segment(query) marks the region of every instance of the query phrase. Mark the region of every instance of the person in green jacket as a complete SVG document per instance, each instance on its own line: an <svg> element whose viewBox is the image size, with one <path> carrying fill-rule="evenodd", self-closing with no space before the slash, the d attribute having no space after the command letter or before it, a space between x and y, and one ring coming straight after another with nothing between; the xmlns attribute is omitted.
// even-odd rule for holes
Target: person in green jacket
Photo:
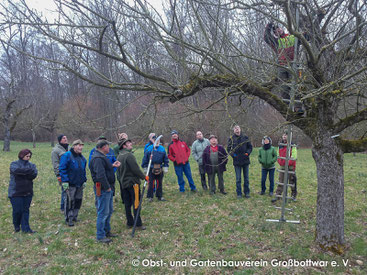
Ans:
<svg viewBox="0 0 367 275"><path fill-rule="evenodd" d="M149 181L149 177L144 175L137 162L135 157L132 152L132 141L128 139L119 139L120 153L117 160L122 164L118 167L117 174L117 178L120 184L121 197L124 204L128 227L133 227L134 223L134 219L136 217L140 199L141 199L140 188L140 180L144 180ZM137 230L145 230L145 228L142 224L141 216L139 215L137 222ZM131 207L133 207L134 218L132 213Z"/></svg>
<svg viewBox="0 0 367 275"><path fill-rule="evenodd" d="M268 173L269 175L270 186L269 191L269 196L273 196L274 188L274 181L275 163L277 160L277 154L276 150L272 145L272 141L270 137L266 136L262 139L262 145L264 145L260 148L258 158L259 162L262 166L262 167L261 190L260 195L264 195L266 190L266 185L265 185L267 177Z"/></svg>

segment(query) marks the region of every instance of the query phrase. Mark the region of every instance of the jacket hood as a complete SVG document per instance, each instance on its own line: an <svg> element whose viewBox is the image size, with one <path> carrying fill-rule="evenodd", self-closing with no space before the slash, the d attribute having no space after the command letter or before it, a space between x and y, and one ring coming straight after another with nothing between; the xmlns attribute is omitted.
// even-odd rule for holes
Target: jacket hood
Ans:
<svg viewBox="0 0 367 275"><path fill-rule="evenodd" d="M265 139L268 139L269 140L269 144L272 145L272 139L270 137L266 136L264 136L262 140L262 145L266 144L264 143Z"/></svg>

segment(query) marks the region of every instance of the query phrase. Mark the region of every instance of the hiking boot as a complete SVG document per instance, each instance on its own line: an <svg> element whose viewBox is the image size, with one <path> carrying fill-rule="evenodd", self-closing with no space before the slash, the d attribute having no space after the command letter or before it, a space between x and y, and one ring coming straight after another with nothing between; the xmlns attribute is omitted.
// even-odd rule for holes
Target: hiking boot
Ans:
<svg viewBox="0 0 367 275"><path fill-rule="evenodd" d="M74 224L72 220L69 220L67 223L69 227L75 226L74 225Z"/></svg>
<svg viewBox="0 0 367 275"><path fill-rule="evenodd" d="M97 242L104 243L108 244L108 243L112 242L112 240L105 237L106 238L98 239L97 238Z"/></svg>
<svg viewBox="0 0 367 275"><path fill-rule="evenodd" d="M220 190L220 193L224 195L225 195L227 194L228 193L223 190Z"/></svg>
<svg viewBox="0 0 367 275"><path fill-rule="evenodd" d="M160 201L166 201L166 199L162 197L157 199Z"/></svg>
<svg viewBox="0 0 367 275"><path fill-rule="evenodd" d="M242 195L237 195L237 199L241 199L242 197Z"/></svg>
<svg viewBox="0 0 367 275"><path fill-rule="evenodd" d="M260 191L262 192L258 192L258 194L263 195L265 195L265 191Z"/></svg>
<svg viewBox="0 0 367 275"><path fill-rule="evenodd" d="M38 232L36 231L34 231L30 229L31 230L25 231L22 233L29 234L33 234Z"/></svg>
<svg viewBox="0 0 367 275"><path fill-rule="evenodd" d="M213 195L217 192L214 191L210 191L210 195Z"/></svg>
<svg viewBox="0 0 367 275"><path fill-rule="evenodd" d="M112 232L107 232L106 235L107 238L119 237L118 236L117 234L110 233Z"/></svg>
<svg viewBox="0 0 367 275"><path fill-rule="evenodd" d="M192 191L190 192L197 193L197 189L192 189L194 190L190 190Z"/></svg>
<svg viewBox="0 0 367 275"><path fill-rule="evenodd" d="M150 202L153 202L153 198L149 198L148 201L148 202L152 203Z"/></svg>
<svg viewBox="0 0 367 275"><path fill-rule="evenodd" d="M146 227L144 226L138 226L137 225L136 230L140 230L141 231L146 230Z"/></svg>
<svg viewBox="0 0 367 275"><path fill-rule="evenodd" d="M273 192L269 192L269 196L272 197L273 196Z"/></svg>
<svg viewBox="0 0 367 275"><path fill-rule="evenodd" d="M250 198L250 194L245 194L245 198L248 198L246 199Z"/></svg>

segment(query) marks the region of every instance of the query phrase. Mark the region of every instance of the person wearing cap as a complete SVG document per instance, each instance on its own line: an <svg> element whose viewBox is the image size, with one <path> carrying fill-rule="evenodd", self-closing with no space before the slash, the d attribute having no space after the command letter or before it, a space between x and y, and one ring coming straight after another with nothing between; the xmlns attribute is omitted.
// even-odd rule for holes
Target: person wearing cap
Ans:
<svg viewBox="0 0 367 275"><path fill-rule="evenodd" d="M201 179L201 182L203 190L207 190L206 178L206 174L205 169L203 165L202 156L203 153L205 148L210 145L210 143L208 139L204 138L202 133L201 131L197 131L196 136L197 139L193 142L191 149L192 151L192 155L197 162Z"/></svg>
<svg viewBox="0 0 367 275"><path fill-rule="evenodd" d="M183 193L185 190L185 182L183 176L184 173L190 185L192 193L197 191L192 177L191 170L189 162L189 159L191 151L187 144L179 139L178 133L175 129L171 133L172 140L167 149L168 153L168 157L174 164L175 172L178 179L179 191Z"/></svg>
<svg viewBox="0 0 367 275"><path fill-rule="evenodd" d="M294 172L288 174L288 182L291 186L291 196L294 201L296 200L297 192L297 178L295 173L296 169L297 150L296 146L292 146L290 153L290 159L288 163L288 171ZM280 171L284 171L286 162L285 158L287 153L288 131L286 130L283 134L278 149L278 156L279 156L277 161L280 166ZM272 199L271 203L275 203L277 200L281 200L279 196L283 194L283 185L278 185L276 191L276 197ZM279 183L284 183L284 172L280 172L279 173Z"/></svg>
<svg viewBox="0 0 367 275"><path fill-rule="evenodd" d="M229 155L233 158L233 164L235 169L236 179L236 186L237 198L242 198L241 181L241 174L243 171L244 179L244 190L245 198L250 198L249 175L250 155L252 151L252 145L248 137L242 134L240 126L235 125L233 129L234 133L229 139L227 145L227 151Z"/></svg>
<svg viewBox="0 0 367 275"><path fill-rule="evenodd" d="M98 242L107 243L111 242L111 237L117 236L111 233L110 219L113 212L113 196L115 189L115 177L114 168L120 167L120 163L116 160L112 165L110 160L107 156L110 151L109 142L104 139L100 139L97 143L95 152L93 154L89 163L90 170L94 185L94 191L96 196L97 218L96 226L97 230L96 238Z"/></svg>
<svg viewBox="0 0 367 275"><path fill-rule="evenodd" d="M110 160L111 164L115 163L117 159L116 158L115 153L113 149L109 147L109 151L106 155L106 157ZM94 153L97 149L95 146L90 152L89 156L89 160L88 162L90 167L91 160ZM109 144L110 144L105 136L101 136L97 138L97 143L104 140L105 141ZM116 172L116 168L114 168L115 173Z"/></svg>
<svg viewBox="0 0 367 275"><path fill-rule="evenodd" d="M142 162L142 167L146 175L147 171L151 154L152 154L152 160L149 172L149 182L147 196L150 202L153 200L153 194L155 189L156 198L157 197L159 201L164 201L162 187L164 174L168 173L169 161L165 149L162 145L158 144L155 148L153 148L156 138L155 133L151 140L152 144L148 146L145 150L144 155Z"/></svg>
<svg viewBox="0 0 367 275"><path fill-rule="evenodd" d="M51 153L51 158L54 171L56 177L61 188L61 196L60 209L63 214L64 212L64 208L65 192L61 184L61 179L59 171L60 157L70 149L69 146L67 137L62 134L57 137L58 142L54 147Z"/></svg>
<svg viewBox="0 0 367 275"><path fill-rule="evenodd" d="M8 196L10 200L12 207L12 215L14 228L15 232L19 232L21 229L23 233L29 233L31 234L36 232L31 229L29 223L29 209L32 201L33 195L33 181L37 176L37 170L36 165L29 161L33 153L28 149L22 149L18 154L18 160L11 163L10 166L10 178L8 192Z"/></svg>
<svg viewBox="0 0 367 275"><path fill-rule="evenodd" d="M203 154L202 153L203 164L205 171L208 175L209 180L210 194L215 194L216 190L215 177L216 174L218 178L218 188L222 194L226 195L227 194L224 189L224 185L223 174L226 169L226 165L228 161L228 156L226 151L223 146L218 144L217 136L211 134L209 138L210 145L205 148Z"/></svg>
<svg viewBox="0 0 367 275"><path fill-rule="evenodd" d="M115 154L116 158L117 158L121 150L120 151L120 147L119 144L121 140L126 139L126 140L128 139L128 135L125 133L118 133L117 142L117 144L112 147L114 148L112 148Z"/></svg>
<svg viewBox="0 0 367 275"><path fill-rule="evenodd" d="M149 140L147 144L145 144L144 149L144 153L146 152L147 148L151 145L153 145L156 138L156 134L154 133L150 133L148 137Z"/></svg>
<svg viewBox="0 0 367 275"><path fill-rule="evenodd" d="M272 145L272 141L270 137L266 136L262 139L262 146L259 150L258 159L259 162L262 166L261 189L260 195L264 195L266 191L266 184L267 175L269 174L270 187L269 188L269 196L273 196L274 188L274 181L275 163L277 160L277 154L276 150Z"/></svg>
<svg viewBox="0 0 367 275"><path fill-rule="evenodd" d="M120 185L120 189L121 197L125 207L125 212L127 220L127 227L131 228L134 224L134 219L136 217L141 195L140 192L140 180L145 180L149 183L149 177L144 175L140 168L132 151L133 148L132 141L128 139L121 139L119 142L120 149L120 153L118 157L118 161L122 164L117 168L117 178ZM141 215L138 216L137 223L137 229L144 230L145 228L142 223ZM131 209L133 206L134 218L133 217Z"/></svg>
<svg viewBox="0 0 367 275"><path fill-rule="evenodd" d="M82 154L84 143L79 139L73 142L70 150L61 156L59 169L62 183L62 185L66 193L65 198L65 219L66 223L70 226L74 226L74 222L77 222L78 214L82 204L83 193L83 189L87 180L86 175L86 165L87 161Z"/></svg>

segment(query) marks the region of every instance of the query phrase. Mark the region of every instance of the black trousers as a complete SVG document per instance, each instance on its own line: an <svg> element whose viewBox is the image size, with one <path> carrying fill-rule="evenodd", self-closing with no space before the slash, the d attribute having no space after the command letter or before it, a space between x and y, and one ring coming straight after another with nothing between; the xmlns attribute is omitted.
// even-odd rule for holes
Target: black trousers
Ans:
<svg viewBox="0 0 367 275"><path fill-rule="evenodd" d="M127 188L121 189L121 197L123 201L125 208L125 212L127 220L127 225L129 226L133 226L134 224L134 218L136 217L137 213L137 209L134 208L135 196L134 188L133 187L129 187ZM139 215L137 222L137 227L142 226L142 224L141 215ZM132 207L133 209L134 216L133 218L132 211ZM139 197L141 197L140 190L139 191Z"/></svg>
<svg viewBox="0 0 367 275"><path fill-rule="evenodd" d="M155 189L155 193L157 198L162 198L163 193L162 189L163 177L164 174L163 171L158 175L153 174L151 169L151 171L149 173L149 183L148 187L147 198L153 198L154 189Z"/></svg>

